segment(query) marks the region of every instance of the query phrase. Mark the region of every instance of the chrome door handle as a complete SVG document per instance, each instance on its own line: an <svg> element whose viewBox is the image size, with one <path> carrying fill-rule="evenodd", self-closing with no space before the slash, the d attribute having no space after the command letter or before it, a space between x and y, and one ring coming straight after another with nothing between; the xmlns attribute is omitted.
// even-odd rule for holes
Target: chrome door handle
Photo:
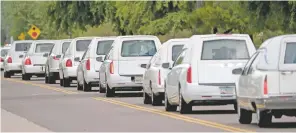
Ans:
<svg viewBox="0 0 296 133"><path fill-rule="evenodd" d="M293 71L285 71L280 73L283 75L289 75L293 74Z"/></svg>

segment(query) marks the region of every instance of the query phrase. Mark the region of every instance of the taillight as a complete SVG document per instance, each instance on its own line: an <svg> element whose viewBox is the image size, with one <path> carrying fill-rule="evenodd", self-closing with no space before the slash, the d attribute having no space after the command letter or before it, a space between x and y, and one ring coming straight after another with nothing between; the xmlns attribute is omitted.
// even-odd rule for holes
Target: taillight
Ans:
<svg viewBox="0 0 296 133"><path fill-rule="evenodd" d="M86 69L89 70L90 70L90 60L89 58L86 62Z"/></svg>
<svg viewBox="0 0 296 133"><path fill-rule="evenodd" d="M158 84L161 85L161 74L159 69L158 76Z"/></svg>
<svg viewBox="0 0 296 133"><path fill-rule="evenodd" d="M55 56L53 56L54 61L55 60L59 60L60 59Z"/></svg>
<svg viewBox="0 0 296 133"><path fill-rule="evenodd" d="M114 74L114 69L113 60L110 64L110 69L109 67L110 74Z"/></svg>
<svg viewBox="0 0 296 133"><path fill-rule="evenodd" d="M72 63L71 59L68 59L66 62L66 67L72 67Z"/></svg>
<svg viewBox="0 0 296 133"><path fill-rule="evenodd" d="M26 58L25 61L25 65L31 65L31 61L30 58Z"/></svg>
<svg viewBox="0 0 296 133"><path fill-rule="evenodd" d="M192 72L191 65L187 70L187 81L188 83L192 83Z"/></svg>
<svg viewBox="0 0 296 133"><path fill-rule="evenodd" d="M9 57L8 56L7 63L12 63L12 59L13 58Z"/></svg>
<svg viewBox="0 0 296 133"><path fill-rule="evenodd" d="M4 62L4 60L1 56L1 62Z"/></svg>
<svg viewBox="0 0 296 133"><path fill-rule="evenodd" d="M267 81L267 77L266 75L264 80L264 84L263 88L264 86L263 90L264 88L263 93L264 95L268 94L268 88Z"/></svg>

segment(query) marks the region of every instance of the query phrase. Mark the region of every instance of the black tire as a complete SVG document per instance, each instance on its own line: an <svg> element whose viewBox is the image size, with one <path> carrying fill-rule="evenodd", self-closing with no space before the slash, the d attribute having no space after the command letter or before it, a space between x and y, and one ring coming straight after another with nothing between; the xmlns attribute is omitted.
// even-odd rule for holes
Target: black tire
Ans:
<svg viewBox="0 0 296 133"><path fill-rule="evenodd" d="M66 87L70 87L70 79L68 78L63 78L63 86Z"/></svg>
<svg viewBox="0 0 296 133"><path fill-rule="evenodd" d="M84 81L83 87L83 91L87 92L85 91L91 91L91 87L92 89L91 84L89 84Z"/></svg>
<svg viewBox="0 0 296 133"><path fill-rule="evenodd" d="M99 88L100 88L99 92L102 93L106 93L106 88L102 87L102 84L100 82Z"/></svg>
<svg viewBox="0 0 296 133"><path fill-rule="evenodd" d="M45 73L45 84L48 84L48 77Z"/></svg>
<svg viewBox="0 0 296 133"><path fill-rule="evenodd" d="M250 124L252 121L252 111L246 110L247 109L238 108L239 114L239 123L242 124Z"/></svg>
<svg viewBox="0 0 296 133"><path fill-rule="evenodd" d="M261 127L269 127L267 126L271 125L272 121L272 115L270 112L269 114L267 110L264 111L259 111L260 115L258 116L260 116L258 122L258 126Z"/></svg>
<svg viewBox="0 0 296 133"><path fill-rule="evenodd" d="M177 106L175 105L171 105L168 100L166 93L165 94L165 110L170 112L173 111L177 111Z"/></svg>
<svg viewBox="0 0 296 133"><path fill-rule="evenodd" d="M11 76L10 72L4 72L4 78L11 78Z"/></svg>
<svg viewBox="0 0 296 133"><path fill-rule="evenodd" d="M77 90L83 90L83 86L81 86L78 82L77 80Z"/></svg>
<svg viewBox="0 0 296 133"><path fill-rule="evenodd" d="M143 91L143 100L144 104L151 104L151 98L147 93Z"/></svg>
<svg viewBox="0 0 296 133"><path fill-rule="evenodd" d="M22 74L22 80L30 80L31 76L27 74Z"/></svg>
<svg viewBox="0 0 296 133"><path fill-rule="evenodd" d="M48 83L51 84L55 84L56 82L55 77L50 75L55 75L53 73L49 73L48 78Z"/></svg>
<svg viewBox="0 0 296 133"><path fill-rule="evenodd" d="M115 92L114 88L110 88L108 84L106 90L106 97L114 97L115 93Z"/></svg>
<svg viewBox="0 0 296 133"><path fill-rule="evenodd" d="M187 114L192 112L192 105L186 103L184 99L183 98L182 94L181 93L179 94L180 96L179 95L180 99L179 105L180 111L179 109L180 114Z"/></svg>
<svg viewBox="0 0 296 133"><path fill-rule="evenodd" d="M161 97L162 99L161 95L156 96L152 91L152 93L151 102L153 106L158 106L162 105L162 100Z"/></svg>
<svg viewBox="0 0 296 133"><path fill-rule="evenodd" d="M234 105L234 110L237 114L238 109L237 106L238 106L236 102Z"/></svg>
<svg viewBox="0 0 296 133"><path fill-rule="evenodd" d="M63 86L63 81L64 83L63 79L60 79L60 86Z"/></svg>

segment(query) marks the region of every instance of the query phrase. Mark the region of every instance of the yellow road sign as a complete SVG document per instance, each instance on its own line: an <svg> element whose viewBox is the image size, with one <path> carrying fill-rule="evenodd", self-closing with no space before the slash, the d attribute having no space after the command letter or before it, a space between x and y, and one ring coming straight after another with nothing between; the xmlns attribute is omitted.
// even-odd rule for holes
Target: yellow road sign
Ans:
<svg viewBox="0 0 296 133"><path fill-rule="evenodd" d="M25 40L25 34L23 33L21 33L18 37L19 40Z"/></svg>
<svg viewBox="0 0 296 133"><path fill-rule="evenodd" d="M35 40L39 37L40 33L40 29L34 25L33 24L28 32L28 33L31 37L31 38Z"/></svg>

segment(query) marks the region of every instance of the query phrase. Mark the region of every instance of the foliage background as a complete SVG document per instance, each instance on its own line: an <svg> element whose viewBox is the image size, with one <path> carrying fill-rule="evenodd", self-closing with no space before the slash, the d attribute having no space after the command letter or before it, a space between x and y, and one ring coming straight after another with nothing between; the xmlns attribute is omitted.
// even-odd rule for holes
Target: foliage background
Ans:
<svg viewBox="0 0 296 133"><path fill-rule="evenodd" d="M194 34L211 34L214 27L218 28L219 32L223 32L228 29L233 29L231 33L242 33L252 35L256 46L259 46L264 39L283 34L295 34L296 28L296 1L202 1L1 1L1 45L7 39L6 35L13 36L15 41L22 31L26 34L26 39L31 39L27 33L32 23L40 28L42 33L38 39L61 39L82 36L99 36L144 34L157 35L160 39L163 42L171 38L178 38L189 37Z"/></svg>

